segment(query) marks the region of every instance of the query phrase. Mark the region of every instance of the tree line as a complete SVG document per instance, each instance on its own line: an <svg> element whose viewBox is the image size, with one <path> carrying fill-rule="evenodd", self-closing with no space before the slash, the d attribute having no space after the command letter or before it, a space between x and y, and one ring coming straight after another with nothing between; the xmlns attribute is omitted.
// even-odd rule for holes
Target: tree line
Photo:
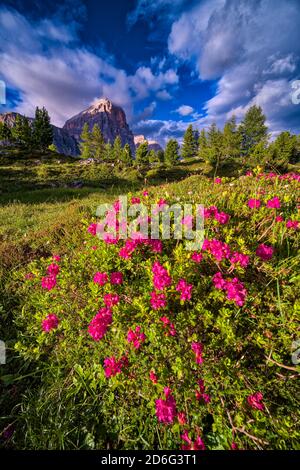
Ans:
<svg viewBox="0 0 300 470"><path fill-rule="evenodd" d="M172 167L181 159L188 160L196 158L211 164L216 170L225 163L229 163L233 160L250 163L268 165L275 168L284 168L289 164L294 164L300 162L300 136L294 135L287 131L282 132L271 142L266 122L266 117L263 113L261 107L254 105L248 109L242 121L238 125L233 115L220 130L214 122L206 129L199 131L190 124L186 129L181 147L176 139L170 139L167 143L164 151L149 149L147 141L141 143L136 150L134 156L128 142L123 146L119 135L113 143L106 142L99 127L96 123L90 132L88 122L84 125L81 136L80 143L81 158L91 158L106 162L115 162L129 166L135 165L142 166L161 164ZM37 107L34 120L30 120L24 116L17 114L14 126L10 127L5 123L0 123L0 140L16 143L31 150L36 149L44 151L48 148L56 150L53 144L53 129L50 123L50 118L46 109Z"/></svg>
<svg viewBox="0 0 300 470"><path fill-rule="evenodd" d="M38 150L43 152L50 146L54 151L53 140L53 129L50 123L50 118L45 106L41 109L37 107L35 111L35 118L32 120L17 113L14 125L11 128L6 122L0 123L0 141L4 141L17 144L29 150Z"/></svg>
<svg viewBox="0 0 300 470"><path fill-rule="evenodd" d="M198 157L203 160L207 161L217 168L224 163L230 161L230 159L242 159L246 162L263 164L275 167L284 167L288 164L294 164L300 162L300 135L296 136L287 131L283 131L271 142L266 123L266 117L263 113L261 107L254 105L248 109L242 121L238 126L234 115L225 124L221 131L213 122L207 130L203 129L199 132L194 130L191 124L189 125L184 135L183 142L181 149L181 155L184 159L188 159Z"/></svg>

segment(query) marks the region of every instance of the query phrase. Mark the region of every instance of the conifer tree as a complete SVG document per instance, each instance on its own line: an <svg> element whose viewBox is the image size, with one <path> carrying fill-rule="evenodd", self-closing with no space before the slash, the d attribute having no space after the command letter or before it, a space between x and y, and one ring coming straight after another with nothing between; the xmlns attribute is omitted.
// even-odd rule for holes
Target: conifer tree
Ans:
<svg viewBox="0 0 300 470"><path fill-rule="evenodd" d="M256 146L260 142L264 140L267 141L268 137L267 128L265 124L266 118L262 111L261 107L254 105L247 111L239 127L239 131L241 136L241 142L242 154L247 157L250 153L252 148Z"/></svg>
<svg viewBox="0 0 300 470"><path fill-rule="evenodd" d="M121 140L120 136L117 136L114 141L113 150L113 158L115 162L120 161L122 158L122 153L123 149Z"/></svg>
<svg viewBox="0 0 300 470"><path fill-rule="evenodd" d="M127 166L131 166L133 161L131 149L129 144L127 142L122 150L121 155L121 157L122 163Z"/></svg>
<svg viewBox="0 0 300 470"><path fill-rule="evenodd" d="M5 141L9 142L12 141L13 138L11 128L4 122L2 123L1 121L0 126L0 141Z"/></svg>
<svg viewBox="0 0 300 470"><path fill-rule="evenodd" d="M183 142L181 150L181 156L186 159L187 158L192 158L196 156L197 154L197 149L198 145L194 132L192 125L191 123L187 128L186 130L183 138Z"/></svg>
<svg viewBox="0 0 300 470"><path fill-rule="evenodd" d="M105 144L103 135L100 129L98 124L94 124L90 137L89 141L91 156L96 159L103 159L104 157L104 148Z"/></svg>
<svg viewBox="0 0 300 470"><path fill-rule="evenodd" d="M166 146L165 153L165 162L167 166L174 166L177 161L179 158L179 145L176 139L170 139L167 144Z"/></svg>
<svg viewBox="0 0 300 470"><path fill-rule="evenodd" d="M86 159L90 158L92 157L91 144L91 134L89 131L89 127L88 123L85 123L83 127L82 132L80 137L81 141L80 144L81 158Z"/></svg>
<svg viewBox="0 0 300 470"><path fill-rule="evenodd" d="M149 152L149 162L150 164L154 164L158 162L158 158L156 153L154 149L151 149Z"/></svg>
<svg viewBox="0 0 300 470"><path fill-rule="evenodd" d="M107 142L104 146L103 159L105 162L109 162L113 160L113 148L110 142Z"/></svg>
<svg viewBox="0 0 300 470"><path fill-rule="evenodd" d="M206 133L205 129L202 129L199 135L198 144L198 155L202 160L206 160L207 158L207 148L208 146Z"/></svg>
<svg viewBox="0 0 300 470"><path fill-rule="evenodd" d="M29 119L24 116L17 114L14 127L12 129L12 133L13 137L17 143L21 144L23 147L30 148L30 149L34 146L36 146L33 134L32 126L30 124Z"/></svg>
<svg viewBox="0 0 300 470"><path fill-rule="evenodd" d="M149 164L148 151L148 142L146 141L144 142L142 142L138 147L136 153L136 163L140 165L145 165Z"/></svg>
<svg viewBox="0 0 300 470"><path fill-rule="evenodd" d="M32 128L33 136L34 146L42 151L44 151L52 144L53 140L53 131L52 127L50 123L50 118L48 113L44 106L41 110L37 106L35 113L35 117Z"/></svg>
<svg viewBox="0 0 300 470"><path fill-rule="evenodd" d="M236 119L233 115L225 124L223 131L223 158L228 158L230 157L235 158L240 156L241 152L241 134L237 131Z"/></svg>

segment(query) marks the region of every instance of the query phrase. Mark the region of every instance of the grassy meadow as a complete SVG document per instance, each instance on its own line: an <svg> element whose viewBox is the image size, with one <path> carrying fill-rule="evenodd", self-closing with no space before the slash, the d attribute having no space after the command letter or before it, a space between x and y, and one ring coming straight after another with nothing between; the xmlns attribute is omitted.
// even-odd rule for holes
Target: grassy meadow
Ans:
<svg viewBox="0 0 300 470"><path fill-rule="evenodd" d="M7 365L1 366L0 399L0 443L3 448L30 449L293 449L299 448L299 367L291 361L291 344L299 338L300 280L298 179L294 175L298 168L291 165L289 175L267 175L255 167L246 177L247 166L228 164L215 175L212 167L200 160L182 162L172 168L154 167L146 171L109 164L88 164L58 156L23 156L18 154L0 157L0 337L7 345ZM123 194L139 197L146 205L157 201L202 203L208 210L205 226L206 249L196 255L184 250L184 244L169 240L157 248L140 244L130 248L121 241L111 244L98 240L89 228L96 221L95 212L99 204L114 201ZM99 308L112 315L100 340L91 334L91 326ZM53 288L45 289L40 285L53 263L58 271ZM122 282L97 284L94 275L121 273ZM59 322L48 333L40 327L49 314L54 314ZM139 338L138 347L132 345L129 338L135 335ZM250 200L260 200L258 207L251 207ZM159 289L153 279L165 281ZM160 275L156 274L154 266L159 266ZM138 337L139 328L146 337Z"/></svg>

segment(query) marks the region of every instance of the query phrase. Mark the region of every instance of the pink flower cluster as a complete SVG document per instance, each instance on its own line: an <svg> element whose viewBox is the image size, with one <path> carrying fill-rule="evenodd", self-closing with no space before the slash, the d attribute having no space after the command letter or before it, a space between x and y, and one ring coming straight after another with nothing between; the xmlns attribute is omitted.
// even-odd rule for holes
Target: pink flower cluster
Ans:
<svg viewBox="0 0 300 470"><path fill-rule="evenodd" d="M289 229L293 229L297 230L299 226L299 222L298 221L288 220L286 223L286 227Z"/></svg>
<svg viewBox="0 0 300 470"><path fill-rule="evenodd" d="M191 257L192 260L196 263L200 263L203 257L204 256L200 253L196 252L194 252Z"/></svg>
<svg viewBox="0 0 300 470"><path fill-rule="evenodd" d="M161 253L162 251L162 241L157 239L147 239L141 238L139 239L133 239L135 240L130 239L126 240L125 245L121 248L119 252L119 256L124 259L128 259L130 258L137 247L142 245L150 247L153 253Z"/></svg>
<svg viewBox="0 0 300 470"><path fill-rule="evenodd" d="M152 291L150 294L151 297L150 302L151 306L153 310L158 310L161 308L165 308L167 304L167 302L166 295L163 293Z"/></svg>
<svg viewBox="0 0 300 470"><path fill-rule="evenodd" d="M246 295L247 297L247 292L242 282L236 277L230 280L225 280L223 277L221 272L217 272L213 277L213 282L216 288L223 290L227 292L227 298L234 301L237 306L241 306L245 303Z"/></svg>
<svg viewBox="0 0 300 470"><path fill-rule="evenodd" d="M168 317L164 316L160 318L160 321L162 321L164 329L166 330L166 336L175 336L176 334L176 332L174 324L170 321Z"/></svg>
<svg viewBox="0 0 300 470"><path fill-rule="evenodd" d="M47 268L47 272L48 274L53 276L57 276L60 270L60 268L58 264L54 263L50 264Z"/></svg>
<svg viewBox="0 0 300 470"><path fill-rule="evenodd" d="M90 225L87 230L88 232L89 233L94 236L96 235L97 231L97 223L94 223L90 224Z"/></svg>
<svg viewBox="0 0 300 470"><path fill-rule="evenodd" d="M111 324L112 320L112 312L110 308L104 307L102 307L94 317L90 323L88 329L88 331L90 335L95 341L99 341L106 333L109 325Z"/></svg>
<svg viewBox="0 0 300 470"><path fill-rule="evenodd" d="M205 388L204 381L201 379L200 378L198 382L199 390L196 390L195 395L197 400L205 403L209 403L211 400L211 396L206 393L205 392Z"/></svg>
<svg viewBox="0 0 300 470"><path fill-rule="evenodd" d="M265 409L265 406L262 401L263 399L263 394L259 392L257 392L253 394L248 396L247 399L249 406L255 409L262 411Z"/></svg>
<svg viewBox="0 0 300 470"><path fill-rule="evenodd" d="M202 248L203 251L207 251L211 253L217 261L222 261L222 259L228 259L230 256L230 249L229 245L224 242L220 241L221 240L213 239L211 240L205 239L203 243Z"/></svg>
<svg viewBox="0 0 300 470"><path fill-rule="evenodd" d="M163 290L166 287L170 286L172 281L171 277L169 275L167 270L157 261L156 260L153 264L152 268L153 278L153 282L155 289L159 290Z"/></svg>
<svg viewBox="0 0 300 470"><path fill-rule="evenodd" d="M261 205L261 201L258 199L253 198L248 200L248 207L252 209L255 209L260 207Z"/></svg>
<svg viewBox="0 0 300 470"><path fill-rule="evenodd" d="M101 286L105 285L108 281L108 276L106 272L96 272L93 279L94 283L95 283Z"/></svg>
<svg viewBox="0 0 300 470"><path fill-rule="evenodd" d="M201 343L197 342L192 342L191 348L192 350L195 354L195 359L197 364L201 364L203 363L203 359L202 355L203 351L203 346Z"/></svg>
<svg viewBox="0 0 300 470"><path fill-rule="evenodd" d="M231 254L230 261L232 265L237 265L238 263L241 267L245 268L248 266L249 262L249 256L238 252L235 252Z"/></svg>
<svg viewBox="0 0 300 470"><path fill-rule="evenodd" d="M158 380L158 379L154 371L151 370L149 374L149 377L152 382L152 383L157 384Z"/></svg>
<svg viewBox="0 0 300 470"><path fill-rule="evenodd" d="M57 276L60 270L59 264L53 263L47 267L47 272L48 276L42 277L41 284L42 288L50 291L51 290L56 286L57 282Z"/></svg>
<svg viewBox="0 0 300 470"><path fill-rule="evenodd" d="M139 348L146 338L146 336L145 334L141 332L141 327L139 326L138 325L135 329L135 330L130 329L127 334L127 340L130 344L132 342L135 349L139 349Z"/></svg>
<svg viewBox="0 0 300 470"><path fill-rule="evenodd" d="M110 294L105 294L103 298L104 302L107 307L113 307L113 306L118 304L120 299L118 294L108 293Z"/></svg>
<svg viewBox="0 0 300 470"><path fill-rule="evenodd" d="M279 198L277 196L273 198L268 200L266 204L266 207L270 208L274 208L278 209L282 206L281 205Z"/></svg>
<svg viewBox="0 0 300 470"><path fill-rule="evenodd" d="M105 285L108 281L108 274L105 272L96 272L93 279L94 282L101 286ZM123 276L121 272L112 272L110 276L110 283L113 285L119 285L123 283Z"/></svg>
<svg viewBox="0 0 300 470"><path fill-rule="evenodd" d="M256 250L256 255L262 259L263 261L267 261L271 259L273 255L274 251L274 248L270 246L264 244L260 244Z"/></svg>
<svg viewBox="0 0 300 470"><path fill-rule="evenodd" d="M188 284L185 279L180 279L177 284L176 289L176 291L180 292L180 299L184 301L192 299L191 298L193 286L192 284Z"/></svg>
<svg viewBox="0 0 300 470"><path fill-rule="evenodd" d="M116 360L115 356L111 356L104 359L104 371L106 378L112 377L122 372L123 367L128 365L128 360L126 356L123 356L120 360Z"/></svg>
<svg viewBox="0 0 300 470"><path fill-rule="evenodd" d="M41 284L42 288L50 291L51 290L55 287L57 283L56 276L50 275L48 276L42 277Z"/></svg>
<svg viewBox="0 0 300 470"><path fill-rule="evenodd" d="M42 329L44 332L48 332L52 330L53 329L57 328L59 321L58 317L54 314L50 314L43 320L42 321Z"/></svg>
<svg viewBox="0 0 300 470"><path fill-rule="evenodd" d="M193 442L190 438L187 430L185 430L181 436L181 439L185 441L188 444L186 445L182 445L182 450L206 450L205 444L199 435L197 436L195 441Z"/></svg>
<svg viewBox="0 0 300 470"><path fill-rule="evenodd" d="M123 274L120 272L112 272L110 276L110 283L113 285L119 285L123 283Z"/></svg>
<svg viewBox="0 0 300 470"><path fill-rule="evenodd" d="M219 212L217 207L215 206L211 206L208 208L204 208L204 212L203 214L205 219L208 219L213 218L218 221L221 225L223 225L227 224L230 218L230 215L224 212Z"/></svg>
<svg viewBox="0 0 300 470"><path fill-rule="evenodd" d="M155 403L156 403L156 415L159 421L163 423L168 424L172 423L177 415L176 404L174 397L172 396L170 388L166 387L164 389L165 399L157 399Z"/></svg>

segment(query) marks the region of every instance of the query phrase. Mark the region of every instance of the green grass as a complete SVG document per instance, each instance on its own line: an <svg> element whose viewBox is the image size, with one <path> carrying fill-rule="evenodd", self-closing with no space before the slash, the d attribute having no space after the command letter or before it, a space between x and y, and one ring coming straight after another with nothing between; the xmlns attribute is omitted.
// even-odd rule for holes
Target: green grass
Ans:
<svg viewBox="0 0 300 470"><path fill-rule="evenodd" d="M18 332L13 320L15 312L21 312L23 304L22 293L18 291L14 273L23 269L34 259L41 259L55 253L65 254L77 248L82 244L82 222L90 220L99 204L113 201L117 196L140 190L146 186L153 198L166 192L171 199L177 197L186 199L188 191L198 192L200 187L205 193L208 205L213 194L211 181L202 175L213 176L213 168L198 160L182 162L174 168L154 168L144 173L134 169L113 168L107 165L83 165L76 161L65 159L61 164L50 158L39 165L21 158L13 160L2 157L0 161L0 313L1 317L0 338L5 340L9 349L9 361L5 368L1 366L0 401L3 412L0 418L0 432L4 423L16 421L19 411L26 418L26 436L19 436L17 447L42 448L36 430L44 428L43 442L47 442L48 448L70 448L89 447L88 423L97 415L99 440L105 444L109 430L103 426L98 401L91 396L86 396L86 402L78 402L72 392L64 394L65 406L63 413L59 406L52 406L48 394L51 394L52 403L58 404L69 381L56 376L57 369L44 378L40 371L28 365L12 351ZM229 164L220 169L219 176L236 176L243 170L240 164L234 165ZM277 281L278 307L282 316L285 306L281 296L280 287ZM75 180L83 181L83 188L76 189L68 186ZM216 188L218 203L222 204L224 196L221 188ZM236 194L237 199L244 188L237 183ZM232 196L231 203L233 209L237 200ZM112 440L119 437L110 435ZM280 270L289 268L284 266Z"/></svg>

